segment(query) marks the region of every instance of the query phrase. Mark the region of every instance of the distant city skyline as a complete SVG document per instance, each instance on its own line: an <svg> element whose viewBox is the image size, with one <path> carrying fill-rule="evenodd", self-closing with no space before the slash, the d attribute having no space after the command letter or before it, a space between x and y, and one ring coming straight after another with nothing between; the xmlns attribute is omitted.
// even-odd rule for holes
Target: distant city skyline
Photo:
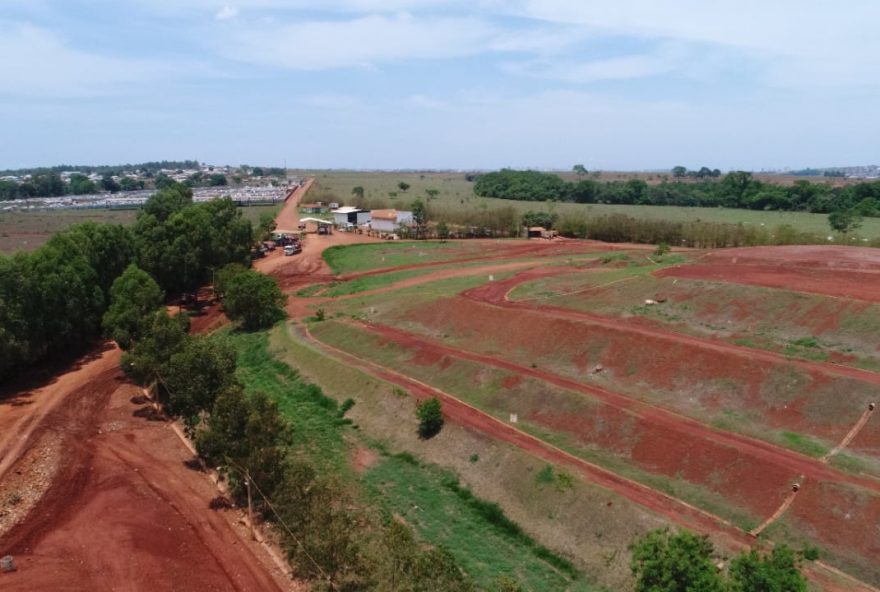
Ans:
<svg viewBox="0 0 880 592"><path fill-rule="evenodd" d="M880 125L875 117L880 47L874 28L880 17L880 4L863 0L840 4L750 0L713 2L633 0L573 2L566 0L160 0L7 0L0 7L0 61L5 77L0 89L0 169L67 164L92 165L194 158L203 162L336 169L495 169L503 167L566 170L578 162L590 170L659 171L677 166L759 170L854 167L877 161Z"/></svg>

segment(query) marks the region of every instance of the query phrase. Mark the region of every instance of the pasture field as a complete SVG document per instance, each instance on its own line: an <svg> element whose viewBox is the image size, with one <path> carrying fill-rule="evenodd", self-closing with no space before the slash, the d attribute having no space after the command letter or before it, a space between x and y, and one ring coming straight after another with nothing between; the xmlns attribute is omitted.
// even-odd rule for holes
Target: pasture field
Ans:
<svg viewBox="0 0 880 592"><path fill-rule="evenodd" d="M310 195L310 200L338 201L346 204L353 200L352 189L357 186L363 187L367 205L373 207L407 209L417 197L428 203L429 210L438 214L455 211L479 213L487 209L513 207L520 215L530 210L554 212L560 214L582 214L593 216L621 213L636 218L680 222L697 221L751 225L763 225L771 228L782 225L789 225L798 231L825 235L830 234L827 215L801 212L781 212L718 208L696 208L672 206L659 206L530 202L477 197L473 191L473 183L466 180L465 173L442 172L434 173L334 171L298 171L297 174L315 176L316 184ZM865 218L857 234L870 240L880 238L880 218ZM660 175L651 173L606 173L600 180L621 180L632 178L659 180ZM435 199L427 199L427 189L435 189L440 192ZM403 193L397 186L400 181L412 186ZM779 178L781 183L793 182L791 178Z"/></svg>
<svg viewBox="0 0 880 592"><path fill-rule="evenodd" d="M61 232L74 225L88 221L126 225L133 224L138 210L87 209L89 210L64 210L21 212L0 212L0 253L11 253L17 251L33 251L46 242L54 234ZM243 216L256 224L263 213L276 214L281 205L273 206L257 206L240 208Z"/></svg>
<svg viewBox="0 0 880 592"><path fill-rule="evenodd" d="M758 528L759 539L820 547L823 560L873 585L880 584L880 570L872 559L880 550L880 537L874 528L880 509L880 420L869 409L880 391L875 334L880 313L870 283L880 271L871 248L838 253L825 247L743 249L713 252L681 251L658 257L651 249L573 241L514 240L437 243L386 243L347 246L327 253L327 262L340 274L334 282L295 295L297 310L324 310L323 319L288 329L287 346L310 350L309 360L291 353L297 364L317 368L318 384L334 384L337 372L319 368L330 357L388 385L370 395L386 413L401 391L418 398L440 392L453 420L528 450L555 450L563 454L548 466L599 484L614 475L616 499L653 508L672 523L689 524L720 539L722 547ZM595 566L595 550L587 540L572 549L539 534L536 538L550 549L565 549L578 567ZM470 480L470 463L437 455L428 440L410 449ZM362 407L356 420L366 433L393 440L392 429ZM515 516L528 532L543 533L543 518L523 513L519 500ZM510 501L480 479L475 490L507 508ZM802 270L817 267L837 274L832 283ZM780 279L768 283L761 271L773 264ZM662 496L659 507L645 501L645 491ZM354 388L350 382L332 388L345 392ZM710 267L716 275L694 277ZM392 499L399 490L390 485L387 494ZM518 474L521 489L529 478Z"/></svg>

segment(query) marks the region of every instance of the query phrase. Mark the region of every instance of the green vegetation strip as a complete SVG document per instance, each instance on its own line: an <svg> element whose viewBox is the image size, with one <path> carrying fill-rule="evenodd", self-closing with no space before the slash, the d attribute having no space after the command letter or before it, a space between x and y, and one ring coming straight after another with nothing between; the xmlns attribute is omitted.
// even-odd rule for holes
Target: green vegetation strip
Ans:
<svg viewBox="0 0 880 592"><path fill-rule="evenodd" d="M262 390L278 403L280 411L291 424L295 446L306 451L311 460L326 468L344 471L348 461L347 450L340 427L347 421L340 418L336 401L324 395L318 386L305 381L297 371L274 357L268 347L269 337L268 332L250 333L230 332L228 338L238 352L238 376L248 390Z"/></svg>
<svg viewBox="0 0 880 592"><path fill-rule="evenodd" d="M387 268L452 259L464 256L471 252L477 257L476 245L463 242L418 241L420 242L394 242L375 244L343 245L331 247L323 252L324 259L335 273L342 274L381 268Z"/></svg>
<svg viewBox="0 0 880 592"><path fill-rule="evenodd" d="M498 505L475 497L469 489L461 485L455 476L436 467L420 464L412 455L402 454L384 460L365 474L365 482L391 511L413 526L424 539L448 548L468 573L480 584L490 586L499 574L512 574L529 589L537 592L563 590L590 590L588 584L578 580L579 573L570 562L535 542L516 524L506 517Z"/></svg>

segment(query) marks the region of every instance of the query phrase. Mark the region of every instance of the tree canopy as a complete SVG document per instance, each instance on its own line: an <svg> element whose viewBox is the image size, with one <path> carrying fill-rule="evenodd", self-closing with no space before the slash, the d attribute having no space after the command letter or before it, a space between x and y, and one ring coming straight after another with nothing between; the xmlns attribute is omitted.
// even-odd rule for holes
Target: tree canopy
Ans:
<svg viewBox="0 0 880 592"><path fill-rule="evenodd" d="M601 183L592 179L583 179L580 173L576 182L567 182L555 174L536 171L519 171L506 169L481 175L475 182L474 191L479 196L528 201L562 201L586 203L629 204L722 207L761 210L800 211L823 213L858 208L861 215L880 215L880 181L870 181L838 187L825 183L812 183L802 179L788 186L759 181L750 172L734 171L722 176L720 170L703 167L697 171L689 171L684 167L675 167L672 172L673 180L663 179L658 183L649 184L639 178Z"/></svg>

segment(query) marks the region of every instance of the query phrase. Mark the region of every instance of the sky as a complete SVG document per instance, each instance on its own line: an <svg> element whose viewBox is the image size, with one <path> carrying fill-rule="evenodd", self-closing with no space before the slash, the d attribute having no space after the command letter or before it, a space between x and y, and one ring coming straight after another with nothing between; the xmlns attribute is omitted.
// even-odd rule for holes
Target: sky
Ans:
<svg viewBox="0 0 880 592"><path fill-rule="evenodd" d="M590 170L660 170L676 166L750 170L876 164L880 138L877 96L880 89L880 2L865 0L485 0L0 0L0 169L57 164L116 164L168 159L194 159L215 164L368 169L492 169L500 167L566 169L580 163Z"/></svg>

